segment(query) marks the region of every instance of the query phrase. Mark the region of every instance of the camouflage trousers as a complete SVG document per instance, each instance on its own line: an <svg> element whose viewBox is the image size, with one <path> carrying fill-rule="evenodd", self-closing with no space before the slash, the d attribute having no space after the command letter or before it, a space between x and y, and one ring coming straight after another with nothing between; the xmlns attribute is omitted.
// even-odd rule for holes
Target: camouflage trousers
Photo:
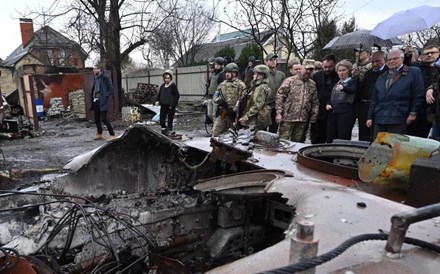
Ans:
<svg viewBox="0 0 440 274"><path fill-rule="evenodd" d="M305 131L307 127L307 122L282 122L280 125L279 130L279 134L280 138L281 138L295 142L304 142L303 138Z"/></svg>
<svg viewBox="0 0 440 274"><path fill-rule="evenodd" d="M219 116L215 119L214 124L212 130L212 137L217 137L228 130L228 129L232 127L232 123L229 117L225 116L224 118L220 116Z"/></svg>
<svg viewBox="0 0 440 274"><path fill-rule="evenodd" d="M215 117L218 107L219 106L215 103L214 102L212 98L211 98L207 100L207 114L209 118L213 121L214 121Z"/></svg>

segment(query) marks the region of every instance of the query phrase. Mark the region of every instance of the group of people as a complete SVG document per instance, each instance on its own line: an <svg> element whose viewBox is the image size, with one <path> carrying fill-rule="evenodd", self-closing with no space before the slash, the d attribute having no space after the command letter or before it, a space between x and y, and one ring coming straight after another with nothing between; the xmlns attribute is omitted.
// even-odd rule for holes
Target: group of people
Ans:
<svg viewBox="0 0 440 274"><path fill-rule="evenodd" d="M249 64L245 71L244 76L239 78L239 68L237 64L233 62L228 63L223 68L224 62L223 58L219 57L214 59L214 66L210 80L207 88L208 104L208 117L214 121L212 136L214 137L218 136L231 128L235 129L239 127L254 127L262 131L267 129L277 132L277 126L274 126L275 112L275 103L276 91L286 76L283 72L276 70L278 56L273 53L269 53L265 59L265 64L256 65L256 57L249 57ZM243 78L244 81L238 79Z"/></svg>
<svg viewBox="0 0 440 274"><path fill-rule="evenodd" d="M265 64L256 65L256 57L250 57L248 66L240 78L238 65L232 61L225 64L224 58L216 57L207 87L208 103L208 117L214 121L212 136L218 136L231 128L254 126L257 130L266 130L279 134L281 138L297 142L306 142L306 133L310 130L311 143L330 143L337 139L351 140L353 128L357 120L359 128L359 140L372 142L379 132L401 133L427 138L430 132L432 138L440 138L440 104L438 99L440 74L437 62L440 54L438 46L430 45L422 49L418 59L414 58L415 51L407 46L405 50L394 48L387 52L380 50L373 52L367 48L355 48L356 60L354 64L345 59L337 62L334 55L326 55L320 63L309 59L289 61L288 68L291 75L286 78L285 73L277 69L278 56L270 52L265 59ZM92 109L94 110L97 129L96 139L102 139L102 130L101 121L105 124L110 134L109 141L115 139L112 127L107 118L108 99L112 86L110 78L101 71L101 67L94 66L95 76L92 95ZM180 96L176 84L172 82L173 73L167 69L162 75L164 83L160 86L156 104L160 106L160 124L167 134L172 132L173 119Z"/></svg>
<svg viewBox="0 0 440 274"><path fill-rule="evenodd" d="M414 51L394 48L386 52L380 49L374 52L367 48L355 48L356 61L353 63L345 59L337 62L334 55L326 55L320 63L309 59L288 61L290 76L286 78L285 74L277 69L278 56L272 52L265 57L265 64L254 66L255 57L249 58L249 65L240 81L238 66L234 63L230 63L223 68L221 60L216 58L216 64L208 88L208 93L212 98L212 106L218 106L218 111L209 113L214 121L213 136L218 136L230 128L254 126L258 129L278 133L282 138L297 142L306 142L306 133L310 130L311 143L330 143L336 139L351 140L353 128L357 120L359 131L359 141L372 142L380 132L402 133L427 138L430 132L432 137L436 138L440 137L440 110L436 111L440 106L437 101L440 74L436 62L439 58L439 48L432 45L422 49L418 59L413 58ZM223 73L224 77L215 76Z"/></svg>

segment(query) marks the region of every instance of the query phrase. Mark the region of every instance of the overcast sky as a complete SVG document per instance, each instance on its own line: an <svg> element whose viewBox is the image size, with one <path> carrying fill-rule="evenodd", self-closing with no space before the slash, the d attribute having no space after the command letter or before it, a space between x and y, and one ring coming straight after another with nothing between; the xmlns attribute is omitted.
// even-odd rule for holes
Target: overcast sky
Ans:
<svg viewBox="0 0 440 274"><path fill-rule="evenodd" d="M340 0L341 9L338 9L338 14L344 14L348 19L354 14L357 24L360 28L367 29L373 29L376 24L390 16L396 12L421 5L440 6L440 1L436 0L402 0L398 1L394 0ZM21 39L19 25L20 12L24 13L29 8L35 8L41 6L46 7L51 5L54 0L2 0L0 10L0 28L2 38L0 44L0 58L4 59L16 48L21 44ZM59 30L56 26L52 26L54 29Z"/></svg>

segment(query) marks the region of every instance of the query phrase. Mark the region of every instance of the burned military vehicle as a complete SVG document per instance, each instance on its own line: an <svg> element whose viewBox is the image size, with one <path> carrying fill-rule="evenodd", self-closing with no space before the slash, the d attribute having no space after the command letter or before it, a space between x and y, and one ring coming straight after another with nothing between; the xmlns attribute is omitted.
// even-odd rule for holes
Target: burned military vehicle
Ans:
<svg viewBox="0 0 440 274"><path fill-rule="evenodd" d="M306 154L307 146L280 140L270 134L249 132L233 133L211 139L205 138L189 140L185 142L175 141L143 125L134 125L115 141L75 158L65 168L70 171L50 182L30 186L22 190L2 190L0 237L3 255L0 262L2 269L11 273L250 273L266 271L276 273L289 273L307 269L322 273L364 273L367 269L377 273L430 273L440 266L440 259L438 247L440 222L436 217L440 212L437 206L417 209L382 197L402 199L401 190L388 190L382 186L377 188L361 182L352 171L354 159L359 160L368 148L364 146L340 144L337 149L325 147L315 150L311 146ZM333 157L337 164L329 174L298 163L307 161L312 154L326 155L320 159ZM318 254L331 250L343 243L346 248L353 245L350 252L335 251L324 258L314 257L320 262L300 267L293 263L306 260ZM343 169L344 178L333 171L339 168ZM344 242L353 239L348 245ZM407 230L411 238L406 237Z"/></svg>

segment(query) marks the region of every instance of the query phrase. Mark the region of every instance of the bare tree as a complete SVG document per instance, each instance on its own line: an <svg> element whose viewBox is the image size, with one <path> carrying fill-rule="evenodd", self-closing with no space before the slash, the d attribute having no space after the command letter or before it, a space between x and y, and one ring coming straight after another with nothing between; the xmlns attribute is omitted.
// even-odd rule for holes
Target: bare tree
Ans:
<svg viewBox="0 0 440 274"><path fill-rule="evenodd" d="M172 15L168 17L160 27L150 35L150 44L153 53L161 57L165 61L164 68L168 65L170 60L177 62L179 66L184 66L189 65L195 61L195 58L202 44L206 42L215 22L211 20L215 14L216 6L210 7L206 5L205 0L185 0L179 2L178 6L174 7ZM172 7L167 8L169 11Z"/></svg>
<svg viewBox="0 0 440 274"><path fill-rule="evenodd" d="M162 0L148 1L126 0L54 0L53 4L48 8L43 8L29 13L40 18L44 18L46 24L59 17L63 17L68 19L68 26L80 35L75 40L80 40L82 46L88 45L88 51L98 50L101 63L116 71L118 79L118 83L120 86L122 60L126 59L131 52L141 46L147 43L147 34L157 29L161 24L174 10L168 10L163 7L163 3L167 2L167 7L173 7L178 0Z"/></svg>
<svg viewBox="0 0 440 274"><path fill-rule="evenodd" d="M253 37L256 43L265 51L263 42L268 31L273 35L273 42L274 50L278 51L285 47L287 56L293 53L303 59L312 52L317 38L317 30L324 24L331 21L331 17L334 17L334 10L337 4L338 0L299 0L295 1L283 0L236 0L236 9L240 11L232 15L226 14L226 19L217 19L215 20L226 24L238 30L243 29L248 31Z"/></svg>
<svg viewBox="0 0 440 274"><path fill-rule="evenodd" d="M439 24L427 30L415 32L402 36L401 38L406 44L415 46L416 47L420 49L428 45L428 44L439 45L440 43L440 24Z"/></svg>

